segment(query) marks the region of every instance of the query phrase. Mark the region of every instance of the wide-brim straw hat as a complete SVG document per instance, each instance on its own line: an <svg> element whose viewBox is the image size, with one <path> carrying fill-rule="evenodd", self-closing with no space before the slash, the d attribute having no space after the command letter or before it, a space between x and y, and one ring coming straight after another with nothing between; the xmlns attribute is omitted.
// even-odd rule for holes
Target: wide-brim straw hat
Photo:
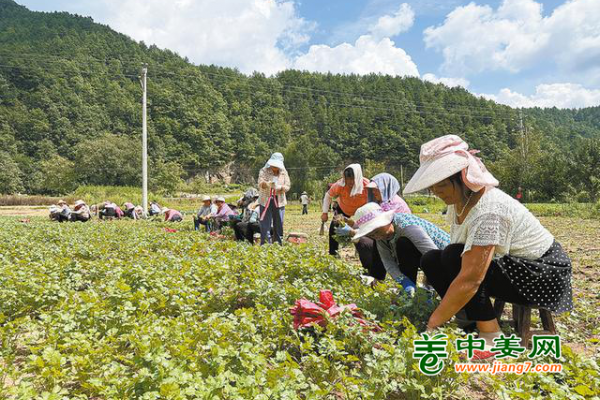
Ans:
<svg viewBox="0 0 600 400"><path fill-rule="evenodd" d="M463 170L469 166L469 160L462 156L454 153L450 153L441 157L421 163L420 167L412 177L404 189L402 194L408 194L417 192L429 188L435 184Z"/></svg>
<svg viewBox="0 0 600 400"><path fill-rule="evenodd" d="M355 235L351 238L354 242L367 235L377 229L390 224L394 218L395 210L385 211L376 203L372 202L366 204L358 209L355 213L354 217L355 223Z"/></svg>

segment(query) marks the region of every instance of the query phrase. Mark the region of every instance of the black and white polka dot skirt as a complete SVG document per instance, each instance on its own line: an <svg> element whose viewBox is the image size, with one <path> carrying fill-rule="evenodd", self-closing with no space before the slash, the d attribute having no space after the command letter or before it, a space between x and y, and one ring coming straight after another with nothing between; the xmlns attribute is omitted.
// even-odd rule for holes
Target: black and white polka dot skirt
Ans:
<svg viewBox="0 0 600 400"><path fill-rule="evenodd" d="M535 260L528 260L523 258L506 255L497 260L498 265L517 290L519 294L529 301L532 305L548 309L553 312L559 313L571 310L573 306L572 299L572 288L571 284L572 272L571 260L558 242L554 241L549 250L541 257Z"/></svg>

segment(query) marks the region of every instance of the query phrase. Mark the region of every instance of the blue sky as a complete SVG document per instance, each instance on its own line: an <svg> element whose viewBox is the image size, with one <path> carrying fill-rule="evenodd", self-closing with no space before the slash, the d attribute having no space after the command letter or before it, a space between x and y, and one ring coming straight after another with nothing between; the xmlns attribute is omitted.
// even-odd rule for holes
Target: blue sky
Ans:
<svg viewBox="0 0 600 400"><path fill-rule="evenodd" d="M403 0L68 0L16 0L21 4L38 11L66 11L88 16L136 39L170 49L198 64L213 64L236 67L246 74L256 70L270 74L289 68L338 73L375 73L418 76L426 80L464 87L471 92L511 106L576 107L600 105L600 0Z"/></svg>

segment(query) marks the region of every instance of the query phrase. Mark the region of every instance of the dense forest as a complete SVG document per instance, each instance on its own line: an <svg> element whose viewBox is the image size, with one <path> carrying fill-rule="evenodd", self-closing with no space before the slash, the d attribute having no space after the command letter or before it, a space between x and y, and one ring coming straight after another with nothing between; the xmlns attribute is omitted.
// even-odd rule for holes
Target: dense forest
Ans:
<svg viewBox="0 0 600 400"><path fill-rule="evenodd" d="M272 151L283 151L296 190L313 189L349 162L365 163L368 174L385 169L406 180L418 165L419 146L425 141L449 133L459 134L473 146L509 193L522 185L531 201L563 200L596 201L600 195L600 107L575 110L543 109L513 109L473 95L465 90L408 78L377 75L336 75L287 70L269 78L259 73L248 76L232 69L215 66L196 66L173 52L137 42L87 18L66 13L32 12L10 0L0 1L0 193L63 194L82 184L111 185L138 185L141 179L141 87L139 79L141 65L148 64L148 118L151 185L154 190L174 191L185 182L204 181L206 174L228 166L235 174L235 181L249 183Z"/></svg>

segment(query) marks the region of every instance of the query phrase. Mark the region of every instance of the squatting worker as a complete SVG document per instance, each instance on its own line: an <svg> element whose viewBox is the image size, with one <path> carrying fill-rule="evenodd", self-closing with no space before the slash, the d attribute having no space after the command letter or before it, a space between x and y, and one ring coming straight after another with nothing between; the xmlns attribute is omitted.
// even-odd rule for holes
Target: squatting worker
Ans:
<svg viewBox="0 0 600 400"><path fill-rule="evenodd" d="M212 203L210 196L204 195L201 200L202 200L202 205L194 218L194 229L199 231L200 225L204 225L207 232L211 232L210 215L216 215L218 211L216 205Z"/></svg>
<svg viewBox="0 0 600 400"><path fill-rule="evenodd" d="M260 170L258 179L259 193L260 215L261 245L267 242L276 242L282 245L283 231L283 223L285 212L285 207L287 203L286 194L290 189L291 185L290 179L288 173L285 168L283 155L280 153L273 153L264 167ZM270 236L271 226L273 229L273 237Z"/></svg>
<svg viewBox="0 0 600 400"><path fill-rule="evenodd" d="M367 203L367 192L366 187L369 183L368 179L364 178L360 164L351 164L344 169L341 179L335 182L326 193L323 200L321 221L326 223L328 219L328 214L332 199L336 198L338 207L333 211L348 218L353 216L358 208ZM338 225L335 219L331 223L329 230L329 254L334 256L338 254L339 242L335 239L336 229ZM348 234L347 230L340 232L340 234Z"/></svg>
<svg viewBox="0 0 600 400"><path fill-rule="evenodd" d="M230 207L226 202L224 197L220 196L215 199L216 213L211 214L210 218L212 222L214 230L221 232L221 230L226 224L229 221L230 217L236 215L236 214Z"/></svg>
<svg viewBox="0 0 600 400"><path fill-rule="evenodd" d="M233 227L236 240L241 241L247 240L249 242L253 244L254 242L254 233L260 233L259 214L260 209L258 200L259 194L256 189L252 188L247 191L240 205L244 206L241 220L235 223Z"/></svg>
<svg viewBox="0 0 600 400"><path fill-rule="evenodd" d="M428 329L439 327L464 308L469 319L476 321L480 336L488 346L494 345L493 339L499 336L501 332L490 297L522 305L531 305L559 313L572 309L571 261L561 246L524 205L497 188L498 182L464 141L456 135L447 135L422 144L420 155L420 167L407 185L404 194L429 189L448 205L447 219L451 226L451 244L442 250L432 250L422 257L421 266L431 284L442 298L441 303L429 318ZM481 358L492 357L488 350Z"/></svg>
<svg viewBox="0 0 600 400"><path fill-rule="evenodd" d="M91 219L91 215L90 210L86 203L82 200L77 200L74 205L74 209L71 213L71 221L78 222L76 221L82 222L86 222Z"/></svg>
<svg viewBox="0 0 600 400"><path fill-rule="evenodd" d="M400 190L400 184L394 176L388 173L380 173L371 178L370 183L365 187L367 188L368 202L375 202L385 211L393 211L397 213L411 213L410 209L406 203L398 194ZM367 235L363 235L360 240L356 242L356 246L362 266L368 271L368 275L378 280L384 280L386 275L386 269L379 254L375 241Z"/></svg>
<svg viewBox="0 0 600 400"><path fill-rule="evenodd" d="M161 208L161 212L165 217L164 221L167 222L179 222L183 221L183 215L178 210L172 209L165 207Z"/></svg>
<svg viewBox="0 0 600 400"><path fill-rule="evenodd" d="M376 242L377 251L380 256L386 271L391 275L394 280L402 286L408 295L414 294L416 287L418 269L423 255L431 250L444 249L450 242L450 235L430 222L411 214L393 210L385 210L379 204L372 202L359 208L356 213L352 240L357 241L366 237Z"/></svg>

